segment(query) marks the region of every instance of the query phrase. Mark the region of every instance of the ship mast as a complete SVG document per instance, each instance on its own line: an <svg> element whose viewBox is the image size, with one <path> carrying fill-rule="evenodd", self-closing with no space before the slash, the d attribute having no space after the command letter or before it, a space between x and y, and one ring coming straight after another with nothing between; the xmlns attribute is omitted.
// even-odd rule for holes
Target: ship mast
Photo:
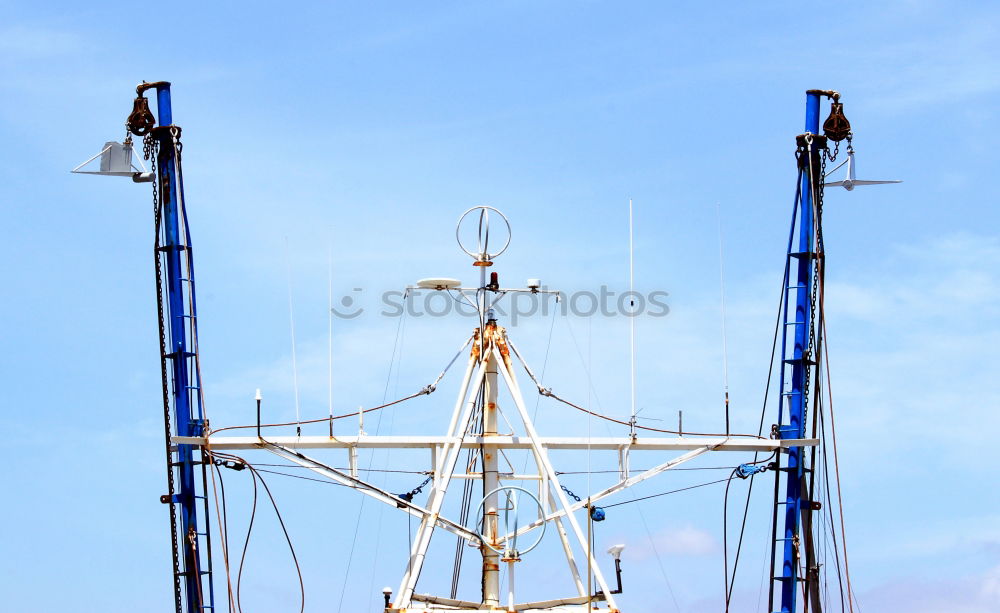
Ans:
<svg viewBox="0 0 1000 613"><path fill-rule="evenodd" d="M816 399L819 375L819 347L822 328L815 320L820 298L817 283L820 279L824 256L822 246L823 163L828 153L828 141L850 140L850 125L844 115L839 93L825 90L807 90L806 95L805 132L797 136L798 190L789 239L782 315L783 325L779 414L776 432L778 439L801 440L806 434L807 409ZM800 581L805 581L807 590L815 593L819 571L814 564L811 514L818 508L809 488L812 466L806 466L805 448L798 445L788 447L784 466L775 471L774 539L771 558L772 578L769 594L769 611L774 611L775 587L779 589L780 613L795 613ZM820 132L820 101L823 96L832 99L831 113ZM807 567L805 577L798 576L803 551ZM784 478L784 498L779 500L779 483ZM780 567L775 566L780 551ZM812 419L816 419L817 413L814 409Z"/></svg>
<svg viewBox="0 0 1000 613"><path fill-rule="evenodd" d="M477 308L481 325L480 341L482 347L488 337L495 332L497 324L492 310L488 304L487 268L493 266L489 250L489 209L480 209L478 240L478 257L472 264L479 269L480 282L477 291ZM493 444L485 444L482 451L483 472L482 489L484 498L482 517L483 535L487 542L496 542L498 538L499 464L499 448ZM486 358L485 382L482 405L483 417L483 437L497 436L498 408L498 364L494 352L479 351L479 359ZM482 554L482 604L490 609L500 605L500 553L494 549L483 545L479 547ZM492 273L491 282L498 274ZM491 289L498 289L494 283Z"/></svg>
<svg viewBox="0 0 1000 613"><path fill-rule="evenodd" d="M173 124L170 86L168 82L143 83L137 87L137 99L125 125L131 134L145 137L146 154L156 160L154 201L159 200L156 207L156 268L160 331L165 426L167 430L167 457L168 491L160 500L170 506L174 576L175 610L179 613L199 613L214 608L210 538L208 521L208 497L205 490L205 459L203 450L191 444L171 444L170 436L202 436L207 422L204 414L202 385L199 364L194 272L184 196L181 163L180 127ZM159 126L150 111L144 93L155 88ZM173 433L169 430L172 416L174 422ZM198 521L202 513L204 526Z"/></svg>

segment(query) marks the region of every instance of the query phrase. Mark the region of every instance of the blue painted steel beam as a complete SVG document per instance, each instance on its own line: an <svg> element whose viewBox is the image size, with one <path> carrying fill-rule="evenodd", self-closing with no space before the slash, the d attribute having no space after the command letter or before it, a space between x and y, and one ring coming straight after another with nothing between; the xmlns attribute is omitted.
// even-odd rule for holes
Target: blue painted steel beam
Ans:
<svg viewBox="0 0 1000 613"><path fill-rule="evenodd" d="M809 345L812 302L811 290L814 258L809 257L814 251L813 212L812 191L808 171L802 172L798 214L798 239L797 250L788 252L789 264L795 271L795 281L785 292L794 292L795 298L794 320L786 323L783 343L782 364L790 365L790 389L786 396L788 400L788 425L779 425L779 437L784 438L805 438L804 418L807 399L804 395ZM803 469L804 447L793 447L788 450L785 470L786 480L783 538L778 539L783 545L781 573L778 577L781 584L781 613L795 613L798 585L798 538L803 500L801 488ZM805 132L819 134L819 116L820 94L808 91L806 103ZM790 332L792 337L791 347L787 342ZM785 381L780 388L785 391ZM783 380L786 369L782 368ZM807 157L806 164L812 164Z"/></svg>
<svg viewBox="0 0 1000 613"><path fill-rule="evenodd" d="M169 369L172 379L171 395L173 400L175 432L179 436L200 436L200 423L194 420L190 393L192 376L188 346L185 303L184 281L187 275L182 262L181 251L189 247L181 233L181 215L180 204L183 194L174 147L161 143L158 167L163 228L163 257L165 261L166 317ZM177 497L180 514L180 532L177 536L181 554L183 583L185 587L184 601L187 613L202 613L206 604L203 595L201 565L197 548L192 546L190 538L197 544L198 524L194 456L192 445L178 445L176 458L179 486ZM158 121L160 127L173 125L172 115L170 83L163 83L156 86Z"/></svg>

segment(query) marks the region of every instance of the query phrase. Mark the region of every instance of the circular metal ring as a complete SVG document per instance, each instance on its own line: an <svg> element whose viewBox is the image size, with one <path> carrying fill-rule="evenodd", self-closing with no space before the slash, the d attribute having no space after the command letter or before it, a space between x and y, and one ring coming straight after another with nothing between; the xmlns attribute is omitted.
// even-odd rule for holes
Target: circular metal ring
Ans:
<svg viewBox="0 0 1000 613"><path fill-rule="evenodd" d="M496 208L489 206L481 205L470 208L461 215L456 227L456 241L464 252L478 261L489 261L505 252L510 244L512 233L510 223L504 214ZM478 253L472 252L462 244L460 232L464 219L475 210L480 210ZM493 211L501 217L507 227L507 238L502 248L497 253L489 253L488 247L489 239L489 218L488 211Z"/></svg>
<svg viewBox="0 0 1000 613"><path fill-rule="evenodd" d="M540 511L544 511L541 504L536 496L529 491L523 488L515 486L501 486L494 489L485 495L477 507L476 515L479 515L487 499L494 494L503 491L519 491L528 495L535 503ZM539 534L535 541L527 548L517 550L517 554L526 554L539 545L545 533L547 522L543 521ZM476 533L488 548L497 553L503 555L505 550L496 548L486 540L479 527L477 526ZM512 537L516 540L517 527L516 526L516 504L515 507L515 529L513 535L504 535L505 543Z"/></svg>

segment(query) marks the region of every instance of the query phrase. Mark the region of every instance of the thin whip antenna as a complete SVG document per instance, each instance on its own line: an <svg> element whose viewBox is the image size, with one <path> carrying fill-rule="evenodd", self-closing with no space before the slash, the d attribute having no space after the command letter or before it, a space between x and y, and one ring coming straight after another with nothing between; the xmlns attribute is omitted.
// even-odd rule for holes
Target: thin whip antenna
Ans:
<svg viewBox="0 0 1000 613"><path fill-rule="evenodd" d="M285 249L286 269L288 292L288 299L290 323L294 395L295 395L296 427L297 436L301 436L301 428L299 390L297 371L297 364L295 334L294 317L292 294L292 286L288 238L286 235L285 240Z"/></svg>
<svg viewBox="0 0 1000 613"><path fill-rule="evenodd" d="M730 433L729 394L728 363L727 329L725 282L724 253L723 246L723 232L721 214L721 205L717 201L716 206L718 228L720 275L720 290L721 306L723 353L724 379L724 402L726 431L727 437Z"/></svg>
<svg viewBox="0 0 1000 613"><path fill-rule="evenodd" d="M633 201L630 197L629 202L629 287L630 305L633 311L629 313L630 333L630 376L631 398L631 417L632 433L633 437L635 433L636 411L636 362L635 339L635 316L634 309L635 303L634 299L635 295L634 290L634 249L633 232L634 228L633 217Z"/></svg>
<svg viewBox="0 0 1000 613"><path fill-rule="evenodd" d="M334 317L333 306L333 268L332 245L328 248L328 355L328 403L330 420L329 425L329 436L333 438L333 419L334 415L333 402L333 321Z"/></svg>

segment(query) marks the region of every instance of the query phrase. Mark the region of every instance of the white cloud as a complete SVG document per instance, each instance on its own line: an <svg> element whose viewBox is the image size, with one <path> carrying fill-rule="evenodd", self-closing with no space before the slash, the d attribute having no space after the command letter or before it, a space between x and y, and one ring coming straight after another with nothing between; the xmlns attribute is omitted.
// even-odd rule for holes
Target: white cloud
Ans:
<svg viewBox="0 0 1000 613"><path fill-rule="evenodd" d="M886 613L983 613L995 613L1000 597L1000 564L981 572L957 580L944 578L908 577L892 580L859 595L859 602L864 610Z"/></svg>
<svg viewBox="0 0 1000 613"><path fill-rule="evenodd" d="M635 552L629 556L639 560L651 559L657 552L661 555L682 556L701 556L713 554L720 551L720 544L711 534L690 524L677 527L670 527L656 533L653 538L654 550L652 545L647 541L637 546Z"/></svg>

